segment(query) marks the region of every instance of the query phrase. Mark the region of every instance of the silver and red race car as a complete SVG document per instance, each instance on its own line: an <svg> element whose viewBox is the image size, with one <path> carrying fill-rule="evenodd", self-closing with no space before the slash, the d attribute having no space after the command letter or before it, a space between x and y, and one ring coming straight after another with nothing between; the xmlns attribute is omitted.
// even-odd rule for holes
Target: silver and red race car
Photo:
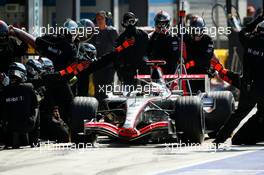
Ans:
<svg viewBox="0 0 264 175"><path fill-rule="evenodd" d="M81 137L94 143L96 136L102 135L107 136L111 139L126 142L142 141L147 142L157 142L178 141L196 143L202 143L206 134L212 137L230 116L234 109L234 99L232 93L228 91L222 91L210 92L210 80L207 75L189 75L185 74L163 75L160 66L166 62L154 60L146 62L151 68L151 75L138 75L135 77L138 81L137 87L142 87L131 90L127 90L130 86L126 87L127 92L114 92L111 97L105 99L102 110L97 111L98 104L94 98L80 97L76 97L74 105L74 111L80 116L76 122L76 133L83 132ZM191 81L205 81L205 91L195 94L191 92ZM81 124L81 120L85 120L82 128ZM188 92L182 89L189 89ZM184 84L188 88L183 88Z"/></svg>

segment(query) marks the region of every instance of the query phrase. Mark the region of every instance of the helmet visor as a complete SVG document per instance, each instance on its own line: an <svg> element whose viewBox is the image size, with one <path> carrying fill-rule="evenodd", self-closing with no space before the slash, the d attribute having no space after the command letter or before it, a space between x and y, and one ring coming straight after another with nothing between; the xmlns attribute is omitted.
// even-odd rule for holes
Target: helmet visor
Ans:
<svg viewBox="0 0 264 175"><path fill-rule="evenodd" d="M155 28L164 29L168 29L169 27L169 22L167 21L158 21L160 22L156 22L155 26L157 27Z"/></svg>
<svg viewBox="0 0 264 175"><path fill-rule="evenodd" d="M8 36L6 35L0 35L0 46L5 45L9 44L8 43Z"/></svg>
<svg viewBox="0 0 264 175"><path fill-rule="evenodd" d="M123 22L123 26L126 27L131 26L135 26L138 20L135 18L131 18Z"/></svg>
<svg viewBox="0 0 264 175"><path fill-rule="evenodd" d="M23 78L24 80L25 74L24 73L18 70L10 70L8 73L9 76L12 77L16 77L22 80Z"/></svg>

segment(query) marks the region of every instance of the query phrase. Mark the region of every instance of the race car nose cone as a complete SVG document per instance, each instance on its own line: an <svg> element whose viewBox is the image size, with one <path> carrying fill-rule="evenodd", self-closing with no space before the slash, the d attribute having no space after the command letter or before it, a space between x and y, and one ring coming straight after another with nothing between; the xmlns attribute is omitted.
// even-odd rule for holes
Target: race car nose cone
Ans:
<svg viewBox="0 0 264 175"><path fill-rule="evenodd" d="M133 128L121 128L118 133L119 136L122 137L126 137L130 138L135 137L139 135L139 131Z"/></svg>

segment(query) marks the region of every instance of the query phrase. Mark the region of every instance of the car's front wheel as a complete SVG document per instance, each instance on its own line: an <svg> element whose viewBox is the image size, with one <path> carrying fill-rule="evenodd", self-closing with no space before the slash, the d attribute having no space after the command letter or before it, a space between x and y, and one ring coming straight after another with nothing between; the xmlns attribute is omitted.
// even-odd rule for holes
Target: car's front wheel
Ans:
<svg viewBox="0 0 264 175"><path fill-rule="evenodd" d="M179 138L182 142L195 143L202 143L204 140L205 127L204 120L204 116L202 103L200 98L196 96L183 96L176 100L175 105L175 118L176 130L178 134Z"/></svg>

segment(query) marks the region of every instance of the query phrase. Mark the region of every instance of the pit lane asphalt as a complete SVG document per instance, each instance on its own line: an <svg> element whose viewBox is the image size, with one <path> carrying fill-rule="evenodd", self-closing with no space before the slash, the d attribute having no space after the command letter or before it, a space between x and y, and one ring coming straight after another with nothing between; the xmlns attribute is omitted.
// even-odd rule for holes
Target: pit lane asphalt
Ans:
<svg viewBox="0 0 264 175"><path fill-rule="evenodd" d="M69 148L67 144L60 145L48 144L42 145L38 148L26 148L15 150L4 150L0 151L0 175L4 174L13 175L19 174L57 175L64 174L68 175L77 174L96 174L100 175L131 174L135 175L148 174L155 174L159 175L172 174L234 174L264 174L264 143L253 146L230 146L228 142L222 149L216 151L213 145L210 144L212 140L208 140L201 146L196 147L194 146L181 147L170 144L131 145L116 143L109 143L104 139L94 148L89 146L79 149Z"/></svg>

